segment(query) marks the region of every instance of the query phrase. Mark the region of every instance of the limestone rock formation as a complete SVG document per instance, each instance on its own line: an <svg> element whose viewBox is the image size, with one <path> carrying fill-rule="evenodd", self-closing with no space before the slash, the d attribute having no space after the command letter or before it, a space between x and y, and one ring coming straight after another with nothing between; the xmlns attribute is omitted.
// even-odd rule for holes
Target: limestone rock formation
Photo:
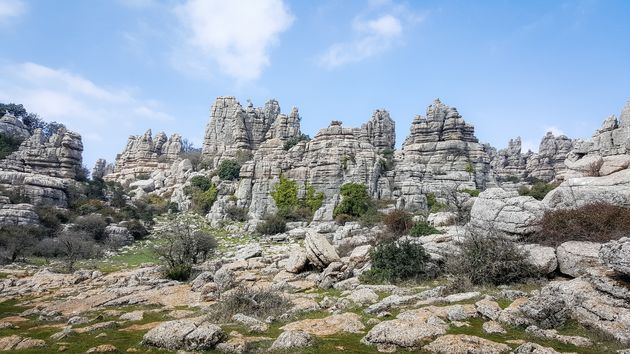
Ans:
<svg viewBox="0 0 630 354"><path fill-rule="evenodd" d="M527 159L526 171L528 176L547 182L553 181L563 175L566 169L565 161L569 153L573 147L573 140L564 135L556 136L551 132L547 132L540 144L538 153L534 154Z"/></svg>
<svg viewBox="0 0 630 354"><path fill-rule="evenodd" d="M9 171L67 179L72 179L76 178L77 174L82 167L82 156L83 146L80 135L62 128L48 138L44 134L41 129L35 130L34 134L22 143L18 150L9 155L3 160L0 161L0 171Z"/></svg>
<svg viewBox="0 0 630 354"><path fill-rule="evenodd" d="M143 136L130 136L126 146L122 153L117 155L113 171L104 175L105 181L115 181L126 185L135 180L142 175L149 175L157 171L166 171L170 170L173 164L179 157L183 150L182 138L177 134L173 134L169 139L162 131L153 138L151 129L148 129Z"/></svg>
<svg viewBox="0 0 630 354"><path fill-rule="evenodd" d="M522 145L521 138L519 137L510 140L506 149L502 149L492 156L492 160L491 165L495 176L501 180L506 180L514 177L521 178L525 178L527 175L527 162L529 158L533 153L529 150L526 154L522 154Z"/></svg>
<svg viewBox="0 0 630 354"><path fill-rule="evenodd" d="M386 110L376 110L370 120L362 126L362 129L366 131L368 138L372 145L380 151L387 149L394 149L395 143L395 123Z"/></svg>
<svg viewBox="0 0 630 354"><path fill-rule="evenodd" d="M599 258L607 265L616 271L617 271L630 277L630 238L624 237L618 240L611 241L602 245L599 251Z"/></svg>
<svg viewBox="0 0 630 354"><path fill-rule="evenodd" d="M483 189L491 182L489 156L485 146L480 144L474 134L474 127L466 123L456 109L443 104L440 100L436 100L427 108L426 117L416 116L412 124L409 135L403 144L401 152L396 161L395 172L396 185L401 191L399 202L398 206L413 210L422 209L422 199L417 196L429 192L440 193L445 186L451 189L455 189L459 186Z"/></svg>
<svg viewBox="0 0 630 354"><path fill-rule="evenodd" d="M3 198L0 202L0 225L39 225L39 218L34 209L33 205L29 204L9 204L8 201Z"/></svg>
<svg viewBox="0 0 630 354"><path fill-rule="evenodd" d="M603 177L581 177L571 178L561 184L545 196L543 203L551 209L567 209L574 208L597 202L602 202L619 206L630 206L630 170L626 169Z"/></svg>
<svg viewBox="0 0 630 354"><path fill-rule="evenodd" d="M106 175L111 173L114 171L114 167L112 164L108 164L106 160L104 159L98 159L95 163L95 165L92 170L91 177L94 178L101 178L101 179Z"/></svg>

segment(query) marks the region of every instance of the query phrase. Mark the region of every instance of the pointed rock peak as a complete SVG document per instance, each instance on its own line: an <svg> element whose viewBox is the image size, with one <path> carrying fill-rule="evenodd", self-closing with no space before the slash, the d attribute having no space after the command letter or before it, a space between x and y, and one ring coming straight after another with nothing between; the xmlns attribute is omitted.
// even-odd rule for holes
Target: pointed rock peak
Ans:
<svg viewBox="0 0 630 354"><path fill-rule="evenodd" d="M152 131L153 130L149 129L144 133L143 137L146 141L146 139L151 139L152 137Z"/></svg>

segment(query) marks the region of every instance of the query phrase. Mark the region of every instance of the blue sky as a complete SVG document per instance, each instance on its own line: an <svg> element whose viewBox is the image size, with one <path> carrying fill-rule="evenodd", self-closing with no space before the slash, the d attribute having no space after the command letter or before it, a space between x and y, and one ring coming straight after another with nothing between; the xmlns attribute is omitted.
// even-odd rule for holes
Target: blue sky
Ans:
<svg viewBox="0 0 630 354"><path fill-rule="evenodd" d="M397 146L403 143L414 115L425 114L426 106L439 97L444 103L457 107L467 121L475 125L478 138L500 148L512 137L521 136L526 147L536 148L547 129L587 139L608 115L618 114L630 95L630 1L386 1L181 0L177 1L123 0L62 1L0 0L0 102L19 102L46 119L59 121L84 135L84 162L89 168L99 156L110 160L125 147L128 136L141 134L148 128L169 134L177 132L200 146L211 105L216 96L234 95L245 105L249 98L259 107L269 98L277 98L285 113L297 105L302 117L302 130L312 136L332 120L342 120L346 126L357 126L369 119L375 109L386 108L397 123Z"/></svg>

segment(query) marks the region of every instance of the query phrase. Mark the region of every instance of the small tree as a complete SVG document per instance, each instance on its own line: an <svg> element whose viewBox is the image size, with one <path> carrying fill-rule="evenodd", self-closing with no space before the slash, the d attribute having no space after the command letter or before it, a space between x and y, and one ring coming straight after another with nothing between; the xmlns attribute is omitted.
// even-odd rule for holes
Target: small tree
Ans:
<svg viewBox="0 0 630 354"><path fill-rule="evenodd" d="M325 197L324 193L316 191L312 185L307 185L306 190L306 194L304 199L304 203L310 210L313 213L319 209L322 205Z"/></svg>
<svg viewBox="0 0 630 354"><path fill-rule="evenodd" d="M2 225L4 226L0 226L0 264L14 262L21 258L30 254L37 243L39 238L41 238L43 234L43 230L39 228L32 226Z"/></svg>
<svg viewBox="0 0 630 354"><path fill-rule="evenodd" d="M58 253L66 259L67 272L72 272L77 261L82 259L95 258L100 254L100 249L89 234L83 231L65 230L57 239Z"/></svg>
<svg viewBox="0 0 630 354"><path fill-rule="evenodd" d="M93 239L99 241L103 240L105 237L105 230L108 224L105 220L102 215L98 214L92 214L90 215L82 216L77 218L74 223L71 229L75 231L81 232L89 236Z"/></svg>
<svg viewBox="0 0 630 354"><path fill-rule="evenodd" d="M204 261L213 253L217 246L217 242L210 229L203 218L197 215L191 214L178 214L176 217L168 222L162 227L155 231L156 236L161 240L161 244L154 249L164 264L165 268L165 276L171 279L183 281L188 279L192 272L192 267L196 264Z"/></svg>
<svg viewBox="0 0 630 354"><path fill-rule="evenodd" d="M276 205L279 210L291 210L295 209L298 205L298 189L297 182L294 181L281 175L278 183L274 187L271 193L271 195Z"/></svg>
<svg viewBox="0 0 630 354"><path fill-rule="evenodd" d="M412 228L413 224L413 216L409 213L400 209L396 209L385 215L383 222L387 226L388 230L396 235L401 235L405 234Z"/></svg>
<svg viewBox="0 0 630 354"><path fill-rule="evenodd" d="M439 271L438 265L432 262L422 245L407 240L403 241L386 241L376 246L370 253L370 258L372 262L372 266L370 270L362 275L362 279L369 282L396 282L408 280L421 280L433 278L438 275Z"/></svg>
<svg viewBox="0 0 630 354"><path fill-rule="evenodd" d="M333 213L335 217L340 214L347 214L355 217L359 217L366 213L370 209L374 207L374 204L368 193L367 186L356 183L347 183L341 186L340 193L342 197L342 201L338 204Z"/></svg>

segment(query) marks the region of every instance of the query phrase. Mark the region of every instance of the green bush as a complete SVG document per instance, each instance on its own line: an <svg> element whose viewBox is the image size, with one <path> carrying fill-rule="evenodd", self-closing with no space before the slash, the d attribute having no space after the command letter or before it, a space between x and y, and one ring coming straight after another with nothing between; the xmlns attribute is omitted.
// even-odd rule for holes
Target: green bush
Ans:
<svg viewBox="0 0 630 354"><path fill-rule="evenodd" d="M558 186L557 184L552 184L541 182L536 182L532 187L522 186L518 189L519 195L524 196L529 196L533 197L538 200L542 200L547 194Z"/></svg>
<svg viewBox="0 0 630 354"><path fill-rule="evenodd" d="M16 139L10 136L4 134L0 134L0 159L4 159L13 152L17 151L22 141L23 140Z"/></svg>
<svg viewBox="0 0 630 354"><path fill-rule="evenodd" d="M389 231L396 235L404 235L412 228L413 224L413 216L409 213L403 210L396 209L385 215L383 222Z"/></svg>
<svg viewBox="0 0 630 354"><path fill-rule="evenodd" d="M291 137L284 143L283 148L286 151L290 150L290 149L296 145L301 141L306 141L311 140L309 136L305 134L301 134L300 136L292 137Z"/></svg>
<svg viewBox="0 0 630 354"><path fill-rule="evenodd" d="M419 222L414 225L413 226L410 231L409 234L414 237L418 237L430 235L435 234L440 234L443 232L425 222Z"/></svg>
<svg viewBox="0 0 630 354"><path fill-rule="evenodd" d="M219 165L218 169L217 174L222 180L234 180L239 178L241 166L237 161L233 160L223 160Z"/></svg>
<svg viewBox="0 0 630 354"><path fill-rule="evenodd" d="M347 183L342 185L340 191L342 198L341 202L336 206L333 212L333 216L340 214L346 214L355 217L360 217L373 207L374 203L368 193L367 185L355 183Z"/></svg>
<svg viewBox="0 0 630 354"><path fill-rule="evenodd" d="M480 193L480 190L476 189L466 189L462 190L463 193L467 193L468 194L472 197L478 197Z"/></svg>
<svg viewBox="0 0 630 354"><path fill-rule="evenodd" d="M434 193L429 193L426 195L427 201L427 206L429 210L429 212L434 213L442 211L446 209L447 208L446 204L437 201L437 198Z"/></svg>
<svg viewBox="0 0 630 354"><path fill-rule="evenodd" d="M384 218L384 214L380 212L374 207L370 207L365 213L358 218L358 221L362 227L370 227L374 226L383 222Z"/></svg>
<svg viewBox="0 0 630 354"><path fill-rule="evenodd" d="M298 196L298 189L297 182L294 181L281 175L278 183L276 183L271 193L271 195L276 205L279 210L291 210L297 208L299 203Z"/></svg>
<svg viewBox="0 0 630 354"><path fill-rule="evenodd" d="M494 285L509 284L534 276L536 272L535 267L528 262L528 254L518 247L516 243L490 230L488 234L474 233L469 234L457 244L458 251L447 259L447 271L454 276L462 276L468 278L473 284L480 285L490 284Z"/></svg>
<svg viewBox="0 0 630 354"><path fill-rule="evenodd" d="M93 240L100 241L104 240L105 236L105 229L108 224L102 215L98 214L90 214L92 215L81 216L75 219L71 228L71 230L89 235Z"/></svg>
<svg viewBox="0 0 630 354"><path fill-rule="evenodd" d="M378 245L370 252L370 257L372 264L371 269L360 276L362 280L370 283L391 282L389 283L411 280L422 280L434 278L439 274L439 267L431 261L429 256L421 245L407 240L403 241L395 241L385 242Z"/></svg>
<svg viewBox="0 0 630 354"><path fill-rule="evenodd" d="M211 181L208 177L204 176L195 176L190 179L190 184L191 188L200 190L201 191L205 191L209 189L212 185Z"/></svg>
<svg viewBox="0 0 630 354"><path fill-rule="evenodd" d="M307 185L306 189L306 193L304 203L310 210L313 213L319 209L322 205L325 197L324 193L316 191L312 185Z"/></svg>
<svg viewBox="0 0 630 354"><path fill-rule="evenodd" d="M195 191L192 196L193 208L197 213L203 214L207 214L212 206L216 200L218 196L218 190L215 185L211 185L209 189L205 191Z"/></svg>
<svg viewBox="0 0 630 354"><path fill-rule="evenodd" d="M601 202L586 205L573 209L564 209L546 212L543 217L541 230L532 236L527 242L534 242L555 247L567 241L587 241L603 243L623 237L628 235L628 230L630 230L630 208L617 206Z"/></svg>
<svg viewBox="0 0 630 354"><path fill-rule="evenodd" d="M62 209L47 205L39 205L35 207L35 211L39 218L40 223L45 230L48 236L52 236L60 229L62 224L67 223L70 219L68 213L63 209Z"/></svg>
<svg viewBox="0 0 630 354"><path fill-rule="evenodd" d="M337 224L342 226L349 222L353 220L353 217L347 214L337 214L334 219Z"/></svg>
<svg viewBox="0 0 630 354"><path fill-rule="evenodd" d="M179 281L185 281L189 279L192 273L192 265L188 264L177 264L167 268L164 272L164 276L169 279Z"/></svg>
<svg viewBox="0 0 630 354"><path fill-rule="evenodd" d="M285 232L286 230L286 223L285 219L278 215L274 215L267 218L261 223L257 225L256 230L259 233L263 235L273 235Z"/></svg>
<svg viewBox="0 0 630 354"><path fill-rule="evenodd" d="M123 224L124 228L125 226L134 238L135 240L139 240L142 239L149 234L149 233L146 228L140 221L136 220L132 220L128 221L125 221Z"/></svg>

